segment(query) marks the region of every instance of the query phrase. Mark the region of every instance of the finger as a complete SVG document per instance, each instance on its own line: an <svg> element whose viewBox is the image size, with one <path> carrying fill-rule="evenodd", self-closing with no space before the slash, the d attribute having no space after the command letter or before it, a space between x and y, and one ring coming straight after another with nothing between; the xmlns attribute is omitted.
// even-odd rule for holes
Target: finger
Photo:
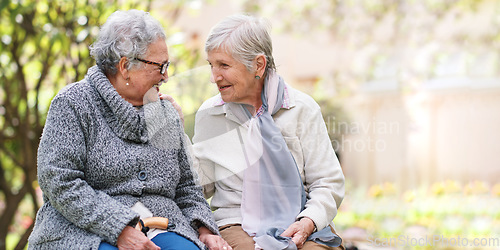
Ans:
<svg viewBox="0 0 500 250"><path fill-rule="evenodd" d="M218 246L215 248L213 249L222 250L232 250L232 248L228 245L222 245Z"/></svg>
<svg viewBox="0 0 500 250"><path fill-rule="evenodd" d="M301 248L305 242L306 240L306 238L304 234L298 233L296 234L295 234L293 238L292 239L292 240L298 248Z"/></svg>
<svg viewBox="0 0 500 250"><path fill-rule="evenodd" d="M173 98L173 97L166 95L168 97L164 98L162 98L167 100L175 107L173 108L177 109L175 110L182 111L182 109L178 103L176 103L176 102ZM159 97L161 98L163 97Z"/></svg>
<svg viewBox="0 0 500 250"><path fill-rule="evenodd" d="M214 236L215 235L211 235L207 236L202 239L200 237L200 239L210 250L215 249L213 250L220 249L221 249L220 245L218 241Z"/></svg>
<svg viewBox="0 0 500 250"><path fill-rule="evenodd" d="M225 240L221 238L221 246L223 246L219 249L226 250L232 250L232 248Z"/></svg>
<svg viewBox="0 0 500 250"><path fill-rule="evenodd" d="M160 97L160 99L164 100L168 100L168 101L172 102L174 101L173 97L167 94L164 94L158 93Z"/></svg>
<svg viewBox="0 0 500 250"><path fill-rule="evenodd" d="M164 100L168 100L176 110L177 111L182 122L183 124L184 122L184 117L181 106L177 103L176 102L172 96L165 94L158 94L160 95L160 99Z"/></svg>
<svg viewBox="0 0 500 250"><path fill-rule="evenodd" d="M155 244L150 240L146 243L145 249L158 250L162 249L161 248Z"/></svg>
<svg viewBox="0 0 500 250"><path fill-rule="evenodd" d="M217 241L218 245L217 243L217 249L224 250L231 250L232 248L222 239L221 239Z"/></svg>
<svg viewBox="0 0 500 250"><path fill-rule="evenodd" d="M294 237L293 239L292 237L292 242L298 247L296 248L301 248L302 246L302 245L299 239L298 239Z"/></svg>
<svg viewBox="0 0 500 250"><path fill-rule="evenodd" d="M172 104L176 109L181 110L181 109L180 105L178 105L173 97L167 94L160 94L159 92L160 98L160 99L165 100L167 100L172 103Z"/></svg>
<svg viewBox="0 0 500 250"><path fill-rule="evenodd" d="M286 237L290 237L295 234L298 230L298 228L296 224L297 223L294 223L288 227L281 235L281 236Z"/></svg>
<svg viewBox="0 0 500 250"><path fill-rule="evenodd" d="M289 228L283 232L280 236L287 237L291 237L293 235L294 231L293 229Z"/></svg>
<svg viewBox="0 0 500 250"><path fill-rule="evenodd" d="M227 250L232 250L232 248L223 238L219 236L215 236L215 239L217 248L214 249Z"/></svg>

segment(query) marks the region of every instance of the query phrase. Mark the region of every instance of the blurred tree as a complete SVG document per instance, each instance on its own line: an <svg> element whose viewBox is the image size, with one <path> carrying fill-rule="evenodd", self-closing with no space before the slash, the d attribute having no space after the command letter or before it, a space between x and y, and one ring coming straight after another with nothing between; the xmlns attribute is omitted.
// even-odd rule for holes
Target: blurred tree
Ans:
<svg viewBox="0 0 500 250"><path fill-rule="evenodd" d="M384 62L397 60L396 73L400 76L424 81L435 75L436 67L455 48L472 53L485 48L497 50L500 36L500 24L496 16L500 9L500 3L495 0L424 0L420 1L402 0L375 1L371 0L332 0L290 1L278 0L270 1L254 0L244 0L242 4L244 11L279 20L273 23L273 29L279 32L288 33L305 39L327 41L333 46L341 48L342 53L331 56L341 62L332 67L331 77L350 78L359 85L378 77L376 71L385 67ZM475 22L481 23L482 29L471 29L468 25ZM426 57L422 62L417 62L416 56ZM439 49L430 50L434 46ZM484 24L489 25L486 29ZM325 36L314 36L320 34Z"/></svg>
<svg viewBox="0 0 500 250"><path fill-rule="evenodd" d="M149 11L152 7L152 0L144 1L132 0L96 1L86 0L67 1L29 0L0 0L0 170L0 250L6 249L6 239L10 231L20 235L14 249L24 249L32 229L34 220L30 219L28 224L13 220L21 207L28 207L28 217L34 218L41 202L37 197L36 155L39 142L50 102L59 89L68 84L82 79L88 68L94 64L94 60L89 55L88 47L93 41L103 23L112 12L119 9L124 10L134 8ZM186 1L171 1L162 5L163 10L169 10L169 15L158 18L164 23L174 23ZM197 58L188 54L192 51L180 51L185 62L177 62L174 66L181 64L189 64L189 58Z"/></svg>
<svg viewBox="0 0 500 250"><path fill-rule="evenodd" d="M324 55L332 60L330 71L324 75L308 76L319 80L313 82L316 92L309 92L321 105L327 125L336 126L347 123L348 118L341 104L342 99L359 92L360 85L370 81L390 77L397 79L401 91L406 91L416 82L424 82L438 72L436 65L454 53L453 48L459 48L458 51L466 51L470 57L477 57L474 53L482 48L493 51L498 51L500 24L496 17L491 22L489 28L474 33L466 26L478 17L483 18L492 7L498 14L500 6L497 0L424 0L420 1L400 0L375 1L369 0L344 1L338 0L287 1L283 0L266 1L260 0L243 0L242 5L243 11L270 18L274 31L290 34L308 40L319 40L339 49L337 54ZM332 133L332 140L337 143L342 134ZM329 131L344 132L349 129L344 128L340 131L333 126ZM326 89L337 89L336 94L330 94ZM447 32L443 34L443 29L438 27L447 27ZM335 117L335 122L326 119ZM323 79L330 79L327 83ZM421 57L420 61L415 59Z"/></svg>

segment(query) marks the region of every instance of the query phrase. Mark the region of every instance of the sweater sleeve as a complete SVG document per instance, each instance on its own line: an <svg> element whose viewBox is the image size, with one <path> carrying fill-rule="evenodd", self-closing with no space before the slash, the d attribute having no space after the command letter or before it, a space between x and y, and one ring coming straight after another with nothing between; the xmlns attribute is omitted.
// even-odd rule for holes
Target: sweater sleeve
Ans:
<svg viewBox="0 0 500 250"><path fill-rule="evenodd" d="M82 118L79 114L80 109L76 107L65 96L56 96L51 104L38 151L38 181L46 199L61 215L76 226L99 236L106 241L115 245L118 237L123 229L128 225L137 222L139 215L103 192L92 188L86 181L85 171L86 167L86 144L84 126L82 122Z"/></svg>
<svg viewBox="0 0 500 250"><path fill-rule="evenodd" d="M308 217L313 220L318 230L323 229L333 220L337 213L337 209L340 205L344 196L344 176L328 135L326 126L322 117L319 106L316 105L313 111L304 112L302 121L308 125L300 131L299 137L303 152L304 161L305 188L308 197L304 209L296 218Z"/></svg>

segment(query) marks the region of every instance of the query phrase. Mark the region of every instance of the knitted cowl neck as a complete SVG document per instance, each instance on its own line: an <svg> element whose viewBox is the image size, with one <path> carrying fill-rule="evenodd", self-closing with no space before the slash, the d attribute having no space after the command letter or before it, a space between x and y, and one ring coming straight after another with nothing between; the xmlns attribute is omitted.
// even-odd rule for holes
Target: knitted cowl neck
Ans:
<svg viewBox="0 0 500 250"><path fill-rule="evenodd" d="M139 143L146 143L148 140L146 125L143 112L138 112L133 106L133 105L121 97L104 73L96 66L92 66L87 73L86 78L91 85L95 88L102 98L104 102L104 112L102 112L105 119L114 133L121 138Z"/></svg>

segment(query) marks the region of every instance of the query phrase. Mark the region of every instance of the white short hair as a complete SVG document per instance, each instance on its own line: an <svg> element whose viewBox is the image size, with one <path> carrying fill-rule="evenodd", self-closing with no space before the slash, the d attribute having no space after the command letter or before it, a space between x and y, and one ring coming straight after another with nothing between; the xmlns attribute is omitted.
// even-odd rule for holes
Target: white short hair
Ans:
<svg viewBox="0 0 500 250"><path fill-rule="evenodd" d="M122 57L128 57L130 62L128 67L138 64L133 62L133 58L142 57L147 51L149 45L161 38L166 39L165 33L161 24L147 12L136 10L129 10L127 11L117 11L111 14L105 23L101 26L99 34L96 41L89 47L91 56L95 59L98 67L105 73L115 74L117 70L116 66Z"/></svg>
<svg viewBox="0 0 500 250"><path fill-rule="evenodd" d="M274 60L272 53L272 41L269 33L270 25L266 19L240 14L227 17L212 28L205 44L205 50L207 53L216 49L223 49L227 53L232 55L235 59L244 64L249 71L251 71L253 67L252 62L257 55L264 55L267 61L266 72L269 70L276 70Z"/></svg>

